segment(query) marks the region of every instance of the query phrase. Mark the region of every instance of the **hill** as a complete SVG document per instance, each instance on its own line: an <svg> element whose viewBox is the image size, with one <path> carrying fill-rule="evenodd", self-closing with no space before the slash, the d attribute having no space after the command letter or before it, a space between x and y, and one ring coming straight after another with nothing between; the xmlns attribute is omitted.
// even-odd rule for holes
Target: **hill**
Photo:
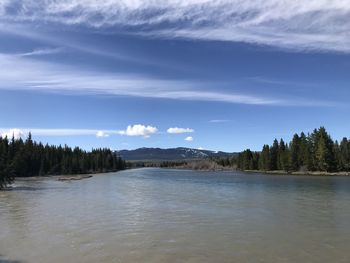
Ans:
<svg viewBox="0 0 350 263"><path fill-rule="evenodd" d="M119 156L128 161L152 161L157 160L161 161L178 160L193 160L204 159L213 157L218 158L224 158L231 157L237 155L237 153L231 153L218 151L218 152L214 151L188 148L180 147L178 148L171 148L167 149L155 148L141 148L133 150L121 150L116 152Z"/></svg>

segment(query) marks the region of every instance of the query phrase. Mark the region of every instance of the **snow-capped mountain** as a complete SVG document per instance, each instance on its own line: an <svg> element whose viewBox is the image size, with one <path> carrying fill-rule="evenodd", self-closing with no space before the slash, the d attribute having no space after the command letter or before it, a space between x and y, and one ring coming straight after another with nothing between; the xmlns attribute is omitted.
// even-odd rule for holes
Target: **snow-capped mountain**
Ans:
<svg viewBox="0 0 350 263"><path fill-rule="evenodd" d="M155 148L141 148L133 150L125 150L117 151L117 154L121 156L123 159L131 161L136 160L176 160L199 159L203 159L211 157L230 157L236 155L236 153L231 153L206 150L180 147L178 148L171 148L167 149Z"/></svg>

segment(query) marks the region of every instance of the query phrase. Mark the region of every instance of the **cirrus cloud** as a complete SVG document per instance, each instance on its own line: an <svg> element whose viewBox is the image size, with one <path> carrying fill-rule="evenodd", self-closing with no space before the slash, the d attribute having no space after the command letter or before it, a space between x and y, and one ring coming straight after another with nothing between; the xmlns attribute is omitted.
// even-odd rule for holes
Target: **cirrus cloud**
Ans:
<svg viewBox="0 0 350 263"><path fill-rule="evenodd" d="M299 50L329 50L345 52L350 52L350 37L348 33L350 29L350 2L345 0L292 0L288 1L274 0L257 1L253 0L222 0L218 1L202 0L110 0L106 1L94 0L1 0L0 5L0 22L9 23L39 23L46 24L50 23L72 25L80 25L107 30L112 32L125 29L129 32L157 37L229 41L252 43Z"/></svg>
<svg viewBox="0 0 350 263"><path fill-rule="evenodd" d="M0 90L30 90L68 94L100 95L142 97L147 98L182 100L196 101L219 102L252 105L289 106L334 106L334 103L329 101L316 101L315 99L297 98L292 100L288 99L269 97L257 94L246 94L239 91L234 92L213 90L210 83L204 85L202 82L190 80L159 79L137 74L114 73L102 74L97 72L79 69L54 63L38 61L15 55L0 54L0 68L6 68L6 71L0 71Z"/></svg>
<svg viewBox="0 0 350 263"><path fill-rule="evenodd" d="M194 131L194 130L190 128L186 128L172 127L174 128L169 128L167 131L167 133L172 134L176 134L189 133L193 133Z"/></svg>

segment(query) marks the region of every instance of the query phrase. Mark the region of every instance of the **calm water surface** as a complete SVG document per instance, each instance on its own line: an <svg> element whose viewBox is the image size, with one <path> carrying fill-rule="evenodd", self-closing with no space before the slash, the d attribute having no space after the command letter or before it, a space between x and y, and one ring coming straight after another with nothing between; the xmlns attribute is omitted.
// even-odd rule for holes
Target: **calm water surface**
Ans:
<svg viewBox="0 0 350 263"><path fill-rule="evenodd" d="M73 182L59 182L55 179L37 179L17 180L13 191L0 192L0 262L12 263L29 262L48 262L52 263L89 262L223 262L350 262L350 178L335 177L331 178L251 175L237 173L185 171L181 170L137 169L111 174L97 175L92 178Z"/></svg>

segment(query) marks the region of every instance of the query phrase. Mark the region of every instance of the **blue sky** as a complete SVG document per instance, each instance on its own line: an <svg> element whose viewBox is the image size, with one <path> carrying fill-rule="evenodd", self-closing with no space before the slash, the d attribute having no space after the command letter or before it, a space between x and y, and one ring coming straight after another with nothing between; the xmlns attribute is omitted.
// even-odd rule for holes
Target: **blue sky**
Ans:
<svg viewBox="0 0 350 263"><path fill-rule="evenodd" d="M289 140L294 132L309 131L323 124L336 140L350 135L350 109L348 101L350 94L350 21L350 4L340 0L294 1L267 0L263 1L224 0L218 1L194 0L183 1L117 0L104 1L92 0L2 0L0 7L0 134L22 136L32 131L34 139L55 144L66 144L90 149L94 147L109 147L113 149L132 149L140 147L188 147L230 151L238 151L248 148L259 150L264 143L270 143L275 137Z"/></svg>

